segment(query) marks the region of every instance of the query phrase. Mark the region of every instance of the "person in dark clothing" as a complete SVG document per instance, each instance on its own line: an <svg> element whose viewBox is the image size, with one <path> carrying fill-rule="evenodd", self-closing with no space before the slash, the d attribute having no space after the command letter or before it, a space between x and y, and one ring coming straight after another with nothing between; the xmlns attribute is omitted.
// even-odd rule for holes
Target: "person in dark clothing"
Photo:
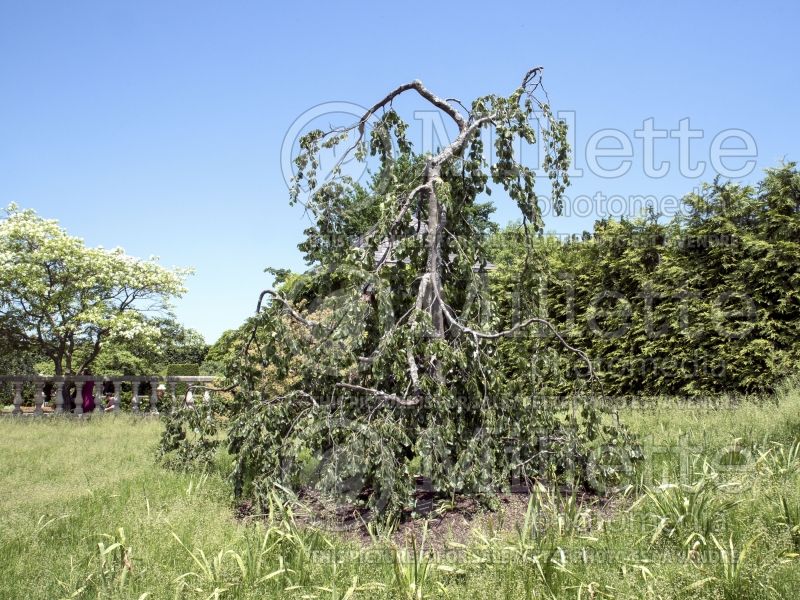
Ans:
<svg viewBox="0 0 800 600"><path fill-rule="evenodd" d="M82 390L82 407L84 413L92 412L95 408L95 404L93 395L94 391L95 381L85 381ZM89 369L85 369L83 373L84 377L93 375Z"/></svg>
<svg viewBox="0 0 800 600"><path fill-rule="evenodd" d="M50 400L53 394L53 389L54 387L52 382L49 381L44 384L42 392L43 392L43 406L47 407Z"/></svg>
<svg viewBox="0 0 800 600"><path fill-rule="evenodd" d="M66 413L72 411L75 407L75 400L77 393L77 389L74 382L66 382L62 389L63 409Z"/></svg>

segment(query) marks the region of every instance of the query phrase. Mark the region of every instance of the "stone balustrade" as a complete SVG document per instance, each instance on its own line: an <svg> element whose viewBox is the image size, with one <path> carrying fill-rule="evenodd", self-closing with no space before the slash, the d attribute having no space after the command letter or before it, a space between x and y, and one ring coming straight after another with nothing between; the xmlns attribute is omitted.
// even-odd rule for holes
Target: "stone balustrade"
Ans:
<svg viewBox="0 0 800 600"><path fill-rule="evenodd" d="M84 376L0 376L0 401L5 394L1 391L9 384L14 407L11 414L21 414L23 401L23 385L32 384L34 388L34 414L40 415L44 413L45 391L49 383L52 391L50 398L54 408L53 413L83 415L82 394L84 385L90 382L94 383L92 392L95 408L92 414L102 415L106 412L119 412L122 398L122 385L126 383L131 384L130 399L131 412L158 414L158 406L161 399L159 394L168 394L173 403L177 401L176 389L179 384L186 384L187 391L184 401L192 404L195 392L202 392L201 397L208 401L209 393L207 388L212 386L216 378L209 376L116 376L88 375ZM75 384L75 409L65 411L63 391L66 385L70 387ZM140 385L148 382L150 389L149 398L139 395ZM114 390L112 394L104 394L103 389L108 382ZM159 385L165 386L159 391Z"/></svg>

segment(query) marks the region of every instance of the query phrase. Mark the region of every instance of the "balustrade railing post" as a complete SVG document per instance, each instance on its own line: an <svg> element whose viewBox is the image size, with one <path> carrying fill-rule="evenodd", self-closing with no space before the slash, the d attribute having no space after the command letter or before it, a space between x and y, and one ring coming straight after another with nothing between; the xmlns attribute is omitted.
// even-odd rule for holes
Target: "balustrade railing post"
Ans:
<svg viewBox="0 0 800 600"><path fill-rule="evenodd" d="M104 388L104 381L101 379L95 381L94 384L93 395L95 406L94 412L98 415L103 415L105 409L104 402L105 396L103 392Z"/></svg>
<svg viewBox="0 0 800 600"><path fill-rule="evenodd" d="M132 389L131 410L134 413L139 413L139 389L140 381L133 381L131 385L132 385Z"/></svg>
<svg viewBox="0 0 800 600"><path fill-rule="evenodd" d="M55 382L54 386L55 392L55 414L62 414L64 411L64 403L63 392L64 382Z"/></svg>
<svg viewBox="0 0 800 600"><path fill-rule="evenodd" d="M83 415L83 395L84 381L76 381L76 391L74 414L79 416Z"/></svg>
<svg viewBox="0 0 800 600"><path fill-rule="evenodd" d="M112 382L113 387L114 385L113 402L113 412L118 413L120 409L122 390L122 381L117 380Z"/></svg>
<svg viewBox="0 0 800 600"><path fill-rule="evenodd" d="M14 408L11 414L21 414L22 394L22 382L13 382L12 384L14 391Z"/></svg>
<svg viewBox="0 0 800 600"><path fill-rule="evenodd" d="M35 415L39 415L43 414L44 391L45 385L44 381L36 384L36 389L34 393L34 402L35 406L34 413Z"/></svg>
<svg viewBox="0 0 800 600"><path fill-rule="evenodd" d="M159 414L157 405L158 401L158 394L157 392L158 380L154 379L150 383L151 387L150 402L150 413L155 415Z"/></svg>

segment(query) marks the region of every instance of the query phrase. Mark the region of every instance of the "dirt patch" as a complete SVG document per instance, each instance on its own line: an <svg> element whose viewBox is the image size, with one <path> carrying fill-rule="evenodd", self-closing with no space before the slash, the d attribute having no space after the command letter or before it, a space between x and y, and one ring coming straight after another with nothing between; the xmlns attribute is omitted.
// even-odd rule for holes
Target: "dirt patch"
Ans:
<svg viewBox="0 0 800 600"><path fill-rule="evenodd" d="M426 548L442 550L452 543L467 544L475 539L475 533L492 536L512 534L524 525L531 500L531 490L518 488L509 493L497 495L490 506L467 496L447 500L437 499L424 482L419 482L414 513L408 512L390 526L391 532L373 520L370 512L350 505L335 504L325 501L316 490L302 490L293 509L295 519L302 525L314 528L367 548L378 539L404 546L414 539L420 544L424 535ZM574 497L575 513L580 515L582 531L588 532L596 529L615 515L625 504L624 499L581 493ZM236 506L236 518L241 519L257 519L263 516L255 514L252 502L246 501ZM567 503L572 495L561 489L554 501Z"/></svg>

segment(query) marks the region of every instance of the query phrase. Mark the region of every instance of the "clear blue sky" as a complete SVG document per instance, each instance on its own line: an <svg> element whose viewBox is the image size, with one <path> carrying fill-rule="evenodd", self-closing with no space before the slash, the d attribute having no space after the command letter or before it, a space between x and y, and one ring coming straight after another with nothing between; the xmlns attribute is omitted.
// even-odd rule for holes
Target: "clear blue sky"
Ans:
<svg viewBox="0 0 800 600"><path fill-rule="evenodd" d="M145 1L132 2L4 0L0 12L0 206L15 202L59 222L92 245L121 246L134 256L158 255L166 266L195 266L188 293L177 305L178 318L213 341L223 330L237 326L253 310L258 292L269 283L264 266L303 268L296 245L306 224L299 209L289 207L280 159L283 139L295 119L310 107L333 100L369 104L398 84L418 78L438 94L468 100L479 94L511 91L529 66L545 65L546 83L554 108L576 112L576 166L585 170L569 194L681 195L714 176L710 165L697 177L680 174L678 139L656 140L656 157L672 166L664 178L645 174L643 142L632 134L650 117L656 129L675 130L687 116L692 129L703 129L704 138L691 141L691 161L709 161L713 136L732 127L748 132L757 145L756 168L742 179L756 181L762 168L800 157L800 120L797 115L800 86L797 38L798 2L539 3L463 2L447 6L436 2L368 3ZM622 177L604 178L588 173L585 147L594 131L615 127L633 140L632 168ZM546 218L548 229L565 233L590 228L597 214ZM503 201L496 218L504 223L516 216L509 203ZM733 159L729 168L738 169L746 160ZM620 159L601 159L607 168Z"/></svg>

